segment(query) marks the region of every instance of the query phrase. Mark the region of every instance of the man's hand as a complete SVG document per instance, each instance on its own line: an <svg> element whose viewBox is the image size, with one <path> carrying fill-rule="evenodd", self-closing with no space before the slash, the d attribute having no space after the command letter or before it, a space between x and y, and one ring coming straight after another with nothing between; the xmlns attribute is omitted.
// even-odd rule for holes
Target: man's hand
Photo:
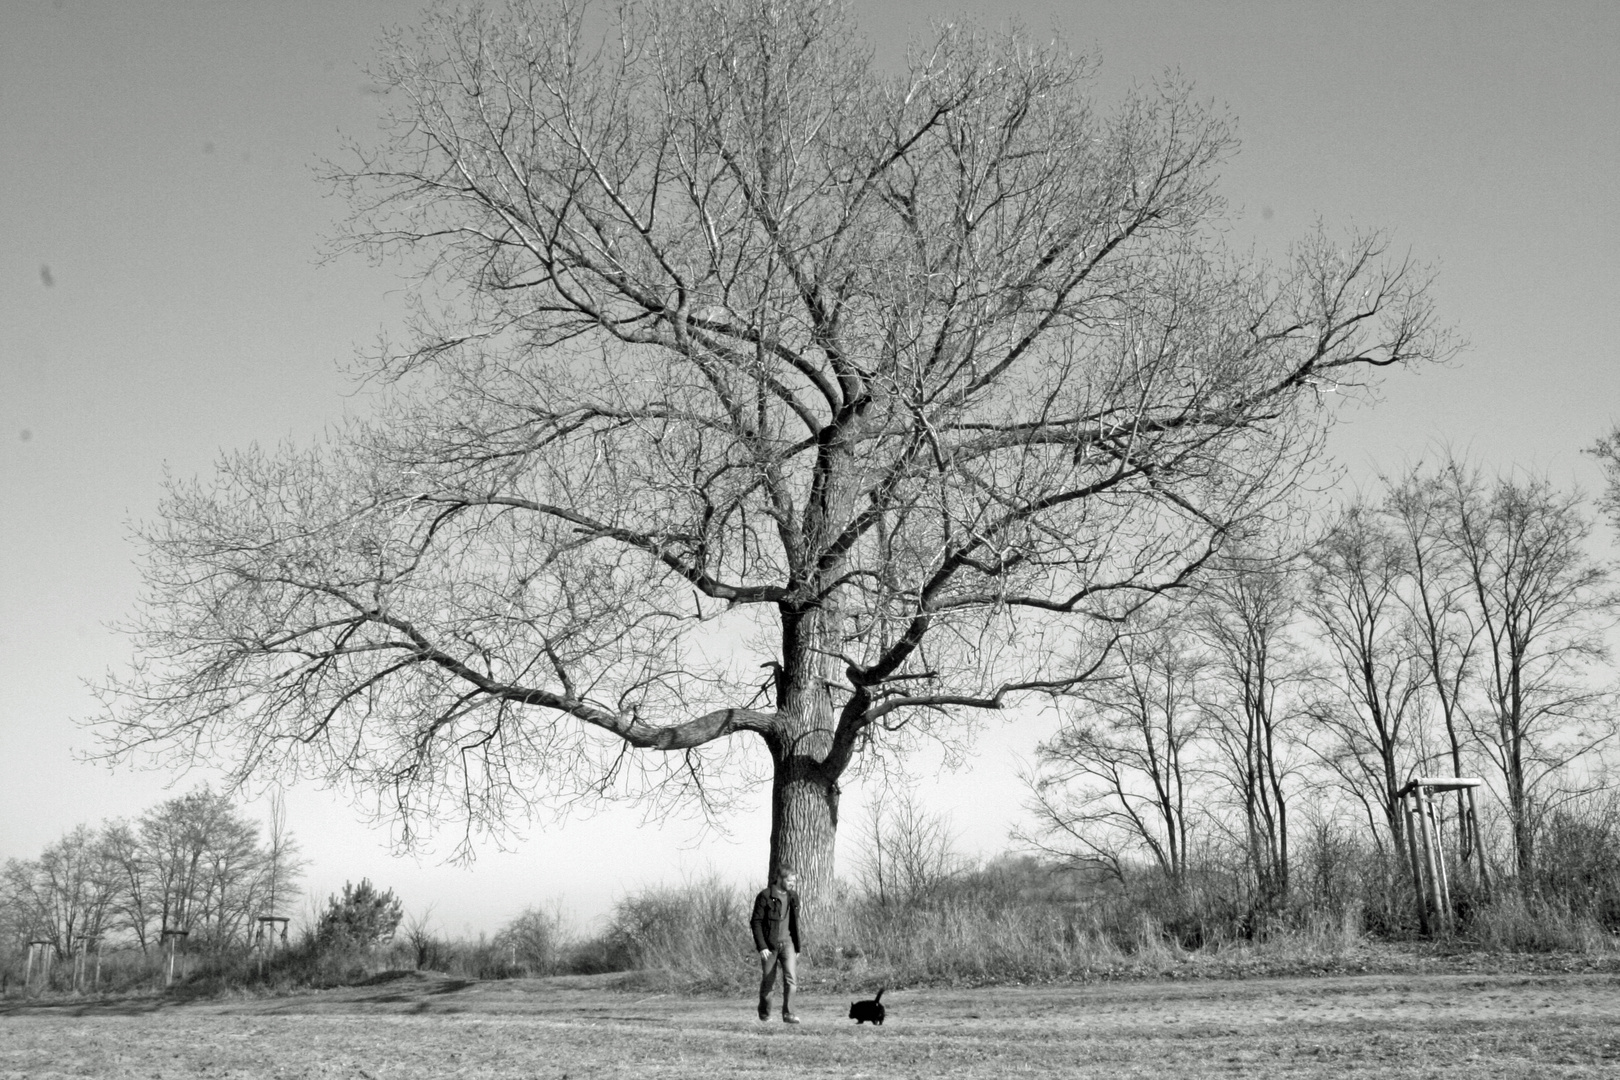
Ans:
<svg viewBox="0 0 1620 1080"><path fill-rule="evenodd" d="M760 949L760 957L762 961L769 959L771 953L771 949Z"/></svg>

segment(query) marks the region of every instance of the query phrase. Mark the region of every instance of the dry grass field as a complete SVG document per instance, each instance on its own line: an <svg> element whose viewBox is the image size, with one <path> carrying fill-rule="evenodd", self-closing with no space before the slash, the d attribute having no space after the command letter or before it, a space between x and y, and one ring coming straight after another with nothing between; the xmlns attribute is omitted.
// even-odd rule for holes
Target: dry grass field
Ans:
<svg viewBox="0 0 1620 1080"><path fill-rule="evenodd" d="M755 1020L750 1001L617 991L598 978L472 982L413 973L349 989L285 997L174 1003L143 999L25 1004L14 999L0 1006L0 1077L272 1078L349 1077L379 1080L455 1077L529 1078L700 1077L1150 1077L1612 1077L1620 1075L1620 975L1375 975L1327 978L1116 982L1081 986L892 990L884 997L891 1013L886 1027L856 1026L845 1018L849 998L806 994L799 1028Z"/></svg>

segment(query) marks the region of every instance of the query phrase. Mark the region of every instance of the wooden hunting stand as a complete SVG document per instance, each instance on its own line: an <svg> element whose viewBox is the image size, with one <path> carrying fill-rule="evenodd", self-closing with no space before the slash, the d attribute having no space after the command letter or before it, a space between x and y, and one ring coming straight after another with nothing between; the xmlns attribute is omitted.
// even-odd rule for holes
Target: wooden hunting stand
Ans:
<svg viewBox="0 0 1620 1080"><path fill-rule="evenodd" d="M274 955L278 950L286 948L289 918L275 915L261 915L256 918L257 927L254 940L259 972L262 975L267 958Z"/></svg>
<svg viewBox="0 0 1620 1080"><path fill-rule="evenodd" d="M42 984L48 988L50 971L54 957L54 943L48 940L39 939L28 941L28 953L24 984L25 992L32 989L32 977L37 958L42 978Z"/></svg>
<svg viewBox="0 0 1620 1080"><path fill-rule="evenodd" d="M89 975L92 991L99 990L99 979L101 967L101 940L98 936L81 937L78 942L74 975L74 989L78 992L84 992L87 978ZM90 953L94 949L94 966L91 968Z"/></svg>
<svg viewBox="0 0 1620 1080"><path fill-rule="evenodd" d="M164 928L160 934L160 943L166 945L168 954L167 958L165 987L172 985L175 975L176 955L180 945L190 935L188 930Z"/></svg>
<svg viewBox="0 0 1620 1080"><path fill-rule="evenodd" d="M1477 778L1447 777L1417 777L1408 782L1398 793L1407 825L1407 840L1416 894L1420 928L1425 935L1433 933L1450 934L1455 928L1444 852L1440 840L1439 823L1435 815L1433 794L1477 787L1484 782Z"/></svg>

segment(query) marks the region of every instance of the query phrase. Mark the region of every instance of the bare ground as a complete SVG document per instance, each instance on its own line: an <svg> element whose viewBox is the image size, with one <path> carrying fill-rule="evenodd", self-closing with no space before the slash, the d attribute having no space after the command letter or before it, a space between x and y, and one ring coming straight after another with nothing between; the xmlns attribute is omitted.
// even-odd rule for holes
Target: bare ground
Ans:
<svg viewBox="0 0 1620 1080"><path fill-rule="evenodd" d="M626 992L602 977L476 982L413 973L347 989L283 997L182 1003L152 999L0 1004L0 1077L357 1077L374 1080L450 1077L996 1077L1009 1076L1138 1077L1609 1077L1620 1076L1620 975L1606 974L1409 974L1314 978L1117 982L1082 986L890 990L888 1024L880 1029L847 1021L848 996L804 995L799 1027L756 1021L751 1001Z"/></svg>

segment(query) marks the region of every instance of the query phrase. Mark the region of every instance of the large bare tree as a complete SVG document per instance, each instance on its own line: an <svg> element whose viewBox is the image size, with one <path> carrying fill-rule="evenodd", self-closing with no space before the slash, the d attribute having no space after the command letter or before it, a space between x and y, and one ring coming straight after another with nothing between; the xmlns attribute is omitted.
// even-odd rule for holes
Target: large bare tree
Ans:
<svg viewBox="0 0 1620 1080"><path fill-rule="evenodd" d="M111 922L119 884L117 872L94 831L81 824L44 849L37 860L8 859L0 869L0 927L9 924L18 944L28 941L48 941L57 957L66 957L96 941Z"/></svg>
<svg viewBox="0 0 1620 1080"><path fill-rule="evenodd" d="M1401 540L1409 575L1408 587L1399 593L1409 614L1408 627L1414 652L1420 657L1445 730L1452 777L1466 776L1464 761L1469 748L1465 698L1472 681L1481 626L1466 615L1471 592L1461 559L1444 526L1446 501L1439 478L1418 467L1390 485L1383 511ZM1488 893L1491 884L1475 790L1471 787L1455 791L1459 859Z"/></svg>
<svg viewBox="0 0 1620 1080"><path fill-rule="evenodd" d="M1275 558L1251 548L1233 558L1207 586L1199 600L1198 630L1208 649L1202 705L1212 720L1207 726L1223 776L1241 812L1241 846L1249 865L1259 902L1264 906L1286 900L1290 887L1290 804L1297 781L1296 755L1301 717L1300 686L1308 679L1295 637L1302 592L1297 558Z"/></svg>
<svg viewBox="0 0 1620 1080"><path fill-rule="evenodd" d="M1428 493L1437 502L1436 520L1455 555L1455 570L1466 587L1465 615L1480 658L1474 671L1475 706L1464 713L1475 742L1500 775L1520 888L1533 888L1534 844L1541 817L1555 802L1594 780L1592 774L1571 776L1570 768L1591 765L1593 752L1616 737L1612 692L1595 681L1591 668L1609 657L1605 634L1615 621L1616 603L1608 569L1586 550L1591 528L1580 492L1561 491L1545 476L1500 475L1488 481L1463 461L1445 461Z"/></svg>
<svg viewBox="0 0 1620 1080"><path fill-rule="evenodd" d="M8 907L26 932L45 935L63 955L96 939L122 938L144 951L161 943L163 930L185 930L189 946L220 950L246 944L252 939L255 917L275 911L267 901L274 887L283 901L298 895L297 881L302 871L295 840L279 830L268 845L261 845L257 826L225 797L204 788L154 806L136 821L110 821L95 829L80 825L32 861L9 860L0 875L0 912Z"/></svg>
<svg viewBox="0 0 1620 1080"><path fill-rule="evenodd" d="M1322 387L1359 385L1379 368L1429 359L1439 351L1424 271L1385 255L1380 236L1310 237L1277 269L1225 255L1214 170L1232 146L1226 126L1177 85L1142 93L1106 112L1092 99L1088 62L1056 45L947 25L890 72L874 61L841 4L779 0L648 1L598 23L572 2L443 9L390 44L377 76L389 89L389 134L333 174L353 207L352 244L421 269L421 314L409 345L363 372L383 392L374 416L310 450L232 455L210 482L174 484L146 541L136 672L107 686L114 750L151 747L256 770L320 771L380 792L406 823L451 814L486 825L537 802L655 789L725 798L740 738L768 749L772 797L771 867L795 864L813 895L830 876L841 779L860 753L1084 680L1102 655L1110 622L1155 593L1187 582L1230 532L1284 499L1320 443Z"/></svg>
<svg viewBox="0 0 1620 1080"><path fill-rule="evenodd" d="M1394 853L1406 851L1404 820L1398 792L1424 757L1419 722L1430 669L1416 648L1404 595L1412 571L1402 539L1375 508L1356 502L1344 508L1307 552L1308 584L1303 607L1336 671L1322 680L1308 710L1320 737L1311 741L1312 750L1364 807L1374 840L1382 847L1381 827L1386 831Z"/></svg>
<svg viewBox="0 0 1620 1080"><path fill-rule="evenodd" d="M1189 869L1197 772L1195 742L1201 738L1204 714L1199 705L1202 671L1207 661L1186 629L1169 622L1123 639L1093 681L1071 694L1073 704L1055 737L1039 745L1040 775L1029 778L1030 807L1040 834L1021 838L1032 846L1077 865L1092 865L1124 882L1133 855L1144 849L1166 881L1179 889ZM1186 617L1180 610L1167 618Z"/></svg>

